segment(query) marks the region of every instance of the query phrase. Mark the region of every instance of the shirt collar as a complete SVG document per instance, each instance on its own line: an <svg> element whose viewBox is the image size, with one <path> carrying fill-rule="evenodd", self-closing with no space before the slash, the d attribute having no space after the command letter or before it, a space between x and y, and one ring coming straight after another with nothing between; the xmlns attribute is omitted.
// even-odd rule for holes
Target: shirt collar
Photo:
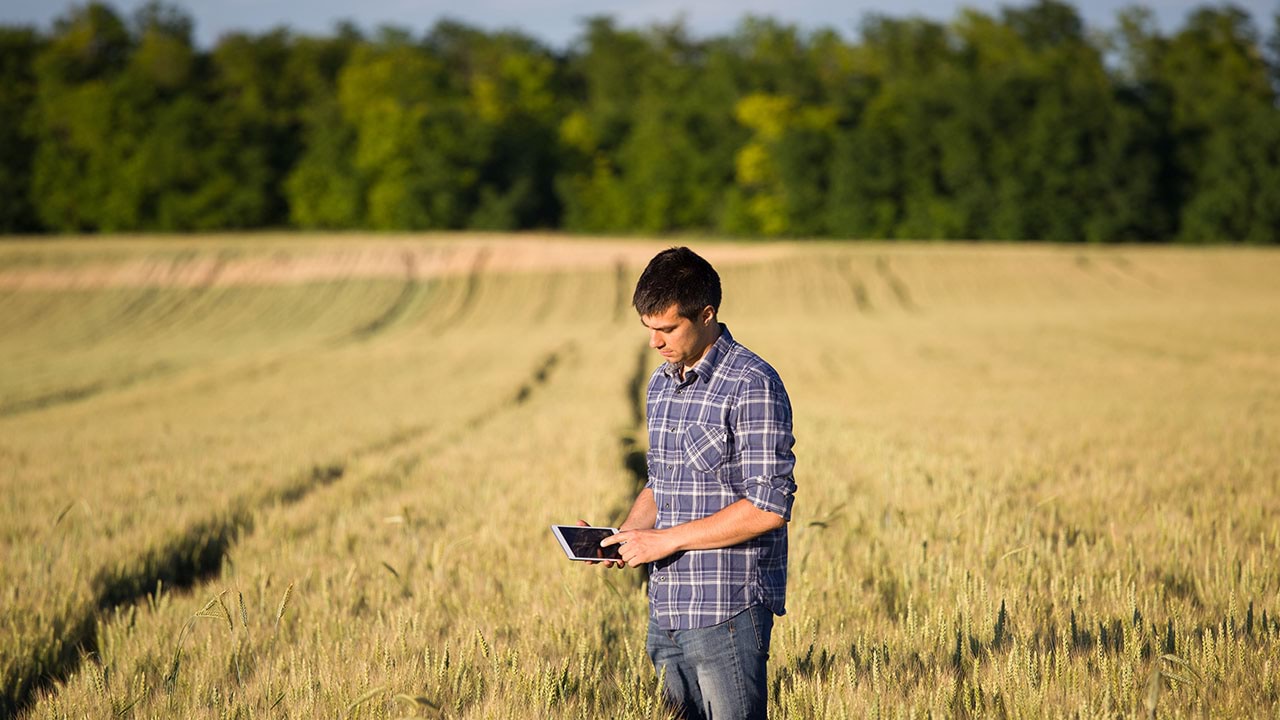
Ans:
<svg viewBox="0 0 1280 720"><path fill-rule="evenodd" d="M721 322L719 336L706 353L686 374L683 385L698 379L705 383L710 381L720 361L728 352L735 343L727 325ZM669 377L679 381L679 371L680 367L678 363L666 363L663 367L663 372Z"/></svg>

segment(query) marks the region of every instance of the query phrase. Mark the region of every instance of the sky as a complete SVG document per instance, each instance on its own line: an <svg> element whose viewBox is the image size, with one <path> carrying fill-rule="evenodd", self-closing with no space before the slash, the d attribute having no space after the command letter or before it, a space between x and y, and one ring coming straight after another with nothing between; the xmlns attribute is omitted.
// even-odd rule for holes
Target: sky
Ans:
<svg viewBox="0 0 1280 720"><path fill-rule="evenodd" d="M193 16L197 44L210 48L222 34L240 29L258 33L282 25L305 34L331 34L337 22L348 19L367 31L383 25L396 25L417 33L426 31L440 19L449 18L490 31L500 29L517 29L561 51L579 35L584 17L610 14L621 26L636 27L682 19L695 37L730 33L745 14L766 16L811 30L827 26L855 38L859 20L871 12L897 17L916 15L939 21L954 20L962 6L993 13L1005 4L1026 5L995 0L970 0L964 4L942 0L859 0L848 2L824 0L571 0L381 0L189 0L171 1ZM78 3L67 0L1 0L0 25L33 25L48 30L53 20ZM1167 33L1181 27L1191 9L1204 5L1220 5L1222 0L1148 0L1142 3L1153 12L1159 28ZM1132 3L1128 0L1074 0L1074 4L1088 26L1100 29L1114 28L1117 11ZM1272 32L1280 0L1236 0L1235 4L1247 10L1264 36ZM131 14L145 0L111 0L110 4L123 14Z"/></svg>

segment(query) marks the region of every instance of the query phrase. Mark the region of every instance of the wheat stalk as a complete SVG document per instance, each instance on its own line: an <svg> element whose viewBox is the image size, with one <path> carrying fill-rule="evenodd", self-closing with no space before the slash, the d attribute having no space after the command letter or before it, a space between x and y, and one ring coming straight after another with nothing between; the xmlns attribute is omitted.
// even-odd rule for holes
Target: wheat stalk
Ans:
<svg viewBox="0 0 1280 720"><path fill-rule="evenodd" d="M281 620L283 617L287 609L291 599L294 587L294 583L290 583L287 587L283 595L282 599L275 617L275 625L278 629Z"/></svg>

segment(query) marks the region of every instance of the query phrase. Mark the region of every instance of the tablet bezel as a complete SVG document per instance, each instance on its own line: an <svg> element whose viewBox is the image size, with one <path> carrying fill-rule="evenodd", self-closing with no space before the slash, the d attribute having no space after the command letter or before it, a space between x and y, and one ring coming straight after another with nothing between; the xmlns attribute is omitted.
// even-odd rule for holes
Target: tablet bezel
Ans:
<svg viewBox="0 0 1280 720"><path fill-rule="evenodd" d="M610 535L618 533L618 529L613 527L554 524L550 526L555 537L563 550L570 560L586 562L622 562L621 558L593 558L581 557L574 555L573 550L564 534L562 533L561 528L565 528L573 530L608 530ZM611 546L616 550L616 546Z"/></svg>

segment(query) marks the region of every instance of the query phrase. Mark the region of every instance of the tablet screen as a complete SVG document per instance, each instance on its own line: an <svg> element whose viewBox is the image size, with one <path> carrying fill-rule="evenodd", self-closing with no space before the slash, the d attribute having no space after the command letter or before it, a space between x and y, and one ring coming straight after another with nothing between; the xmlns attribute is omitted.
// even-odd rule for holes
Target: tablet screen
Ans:
<svg viewBox="0 0 1280 720"><path fill-rule="evenodd" d="M601 547L599 543L608 536L616 533L613 528L558 525L553 527L565 551L572 559L583 560L621 560L617 545Z"/></svg>

